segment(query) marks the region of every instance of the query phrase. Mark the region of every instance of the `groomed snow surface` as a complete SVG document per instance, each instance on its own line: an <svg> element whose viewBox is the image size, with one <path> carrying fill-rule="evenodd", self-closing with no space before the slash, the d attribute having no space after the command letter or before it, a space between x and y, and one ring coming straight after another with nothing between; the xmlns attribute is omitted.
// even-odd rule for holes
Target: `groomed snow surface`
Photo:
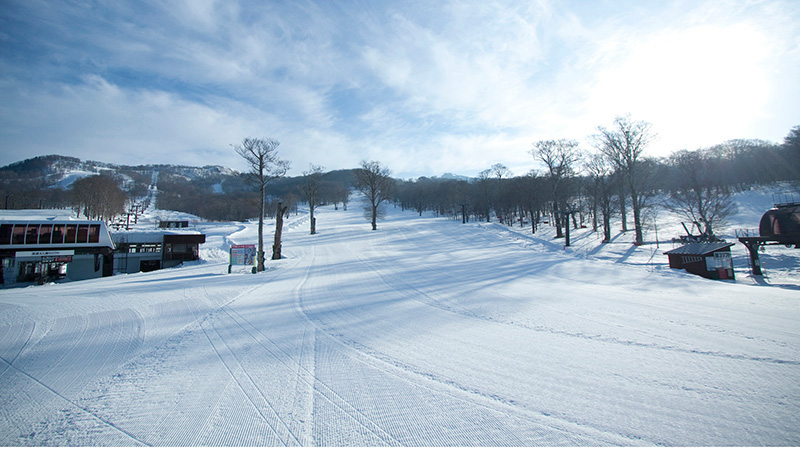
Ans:
<svg viewBox="0 0 800 450"><path fill-rule="evenodd" d="M587 248L592 232L575 233L576 247L564 249L547 229L532 237L527 229L417 215L390 208L378 231L372 232L355 202L348 211L319 208L316 236L309 235L306 215L291 216L284 233L284 260L268 262L268 271L253 275L242 266L227 274L227 253L231 244L256 243L255 223L195 223L209 237L201 252L205 261L175 269L0 291L0 445L13 446L625 446L800 445L800 280L787 268L779 286L768 278L750 278L737 256L737 282L711 281L666 268L668 246L631 247L632 233L618 236L608 246ZM764 259L766 273L776 260Z"/></svg>

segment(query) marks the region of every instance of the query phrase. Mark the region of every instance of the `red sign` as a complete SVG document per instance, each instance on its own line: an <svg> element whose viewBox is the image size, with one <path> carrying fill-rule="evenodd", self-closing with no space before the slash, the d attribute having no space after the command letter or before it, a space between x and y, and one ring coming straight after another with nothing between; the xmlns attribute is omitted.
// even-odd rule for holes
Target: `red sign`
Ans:
<svg viewBox="0 0 800 450"><path fill-rule="evenodd" d="M41 262L46 263L64 263L71 262L72 260L72 256L53 256L49 257L42 257Z"/></svg>

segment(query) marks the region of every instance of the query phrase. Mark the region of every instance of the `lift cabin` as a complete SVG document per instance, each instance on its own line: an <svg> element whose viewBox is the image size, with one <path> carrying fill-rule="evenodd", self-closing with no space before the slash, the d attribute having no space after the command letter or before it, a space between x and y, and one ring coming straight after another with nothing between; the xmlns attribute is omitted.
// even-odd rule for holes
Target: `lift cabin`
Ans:
<svg viewBox="0 0 800 450"><path fill-rule="evenodd" d="M752 271L753 275L762 275L759 254L759 248L769 245L782 245L790 247L800 248L800 202L777 203L762 216L757 233L744 230L737 231L737 237L747 248L749 252Z"/></svg>
<svg viewBox="0 0 800 450"><path fill-rule="evenodd" d="M768 238L775 243L800 248L800 203L776 206L765 213L760 221L759 230L760 235Z"/></svg>

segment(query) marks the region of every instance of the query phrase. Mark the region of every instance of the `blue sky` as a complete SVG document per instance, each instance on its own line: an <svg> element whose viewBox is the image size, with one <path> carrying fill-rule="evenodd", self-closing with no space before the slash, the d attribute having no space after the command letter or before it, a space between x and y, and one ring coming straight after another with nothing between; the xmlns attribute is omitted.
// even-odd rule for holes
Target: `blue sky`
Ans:
<svg viewBox="0 0 800 450"><path fill-rule="evenodd" d="M246 167L231 147L246 137L270 137L280 141L279 154L291 162L294 176L316 164L329 170L356 167L361 160L379 160L400 177L432 176L448 172L471 175L500 162L519 175L539 166L528 152L537 140L567 138L582 141L584 150L591 151L591 135L621 114L652 123L658 137L647 153L662 157L675 150L701 148L741 137L780 142L800 120L800 2L794 0L588 1L287 1L178 0L169 2L0 0L0 166L36 155L61 154L119 164L169 163L195 165L222 165L242 170Z"/></svg>

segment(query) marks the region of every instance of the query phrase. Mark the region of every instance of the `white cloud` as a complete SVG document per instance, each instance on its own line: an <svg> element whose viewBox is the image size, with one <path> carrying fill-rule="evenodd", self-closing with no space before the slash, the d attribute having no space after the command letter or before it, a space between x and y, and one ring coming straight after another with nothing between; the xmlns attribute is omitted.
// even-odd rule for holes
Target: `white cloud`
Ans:
<svg viewBox="0 0 800 450"><path fill-rule="evenodd" d="M23 26L5 34L9 57L1 62L0 147L7 164L13 152L31 154L70 152L83 158L107 159L113 148L120 156L141 162L173 162L241 166L229 147L246 136L270 136L282 142L279 150L299 174L314 162L330 169L355 167L362 158L381 161L407 176L464 171L472 175L499 162L522 174L534 164L528 152L532 142L542 139L584 139L615 117L630 112L635 119L650 121L661 137L658 151L693 148L739 137L779 139L794 125L800 112L800 33L796 25L800 8L791 2L773 0L747 4L735 1L641 3L450 1L444 3L385 2L363 4L363 7L322 2L254 3L207 0L137 5L107 4L101 13L68 4L21 3ZM24 17L45 16L42 22L24 22ZM14 51L38 50L15 58Z"/></svg>
<svg viewBox="0 0 800 450"><path fill-rule="evenodd" d="M537 34L538 11L518 11L505 5L484 5L479 2L467 5L460 4L444 9L444 15L426 27L399 13L392 16L382 39L378 39L364 51L365 66L371 69L383 83L394 89L405 98L406 113L416 115L438 115L458 118L467 128L474 125L495 127L516 126L526 122L523 112L528 101L535 101L537 94L526 84L541 54Z"/></svg>
<svg viewBox="0 0 800 450"><path fill-rule="evenodd" d="M709 145L731 137L742 131L755 115L764 110L770 87L764 68L767 56L763 51L769 44L756 30L744 25L728 27L701 26L689 29L669 30L655 33L625 47L624 57L610 61L597 73L587 104L590 116L600 116L602 112L614 108L621 113L626 111L655 124L668 144L683 147ZM666 152L680 148L664 148Z"/></svg>
<svg viewBox="0 0 800 450"><path fill-rule="evenodd" d="M167 163L200 165L211 164L233 164L235 160L227 155L230 145L240 139L247 126L248 120L200 104L188 102L172 94L161 91L127 91L95 75L85 78L85 83L75 86L57 86L49 91L35 91L19 89L0 110L4 123L26 134L10 133L4 137L12 152L22 151L16 156L20 159L40 154L56 154L79 155L84 158L123 164Z"/></svg>

